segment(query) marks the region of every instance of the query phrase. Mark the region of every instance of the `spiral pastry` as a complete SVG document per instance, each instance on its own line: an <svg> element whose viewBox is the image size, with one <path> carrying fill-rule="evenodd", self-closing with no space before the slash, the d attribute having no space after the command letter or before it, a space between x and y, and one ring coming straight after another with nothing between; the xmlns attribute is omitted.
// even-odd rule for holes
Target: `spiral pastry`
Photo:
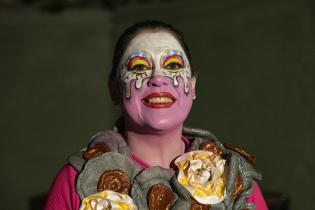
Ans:
<svg viewBox="0 0 315 210"><path fill-rule="evenodd" d="M174 194L170 188L162 184L154 184L150 189L148 195L148 202L149 210L169 210L175 199L175 195Z"/></svg>
<svg viewBox="0 0 315 210"><path fill-rule="evenodd" d="M88 160L98 156L102 154L110 151L110 147L107 144L103 143L98 143L94 145L84 152L83 157L86 160Z"/></svg>
<svg viewBox="0 0 315 210"><path fill-rule="evenodd" d="M98 192L109 190L120 193L124 194L128 194L129 190L130 190L131 184L130 180L127 174L121 170L107 170L100 176L97 187Z"/></svg>
<svg viewBox="0 0 315 210"><path fill-rule="evenodd" d="M218 155L221 155L222 154L222 150L217 146L213 140L208 140L210 141L203 142L200 146L200 150L203 150L212 152Z"/></svg>

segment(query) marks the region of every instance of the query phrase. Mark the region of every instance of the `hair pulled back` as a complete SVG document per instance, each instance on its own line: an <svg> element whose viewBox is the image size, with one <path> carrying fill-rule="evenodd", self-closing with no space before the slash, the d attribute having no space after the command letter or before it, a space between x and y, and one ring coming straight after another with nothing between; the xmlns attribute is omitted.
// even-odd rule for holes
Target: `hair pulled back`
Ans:
<svg viewBox="0 0 315 210"><path fill-rule="evenodd" d="M182 47L189 61L191 68L192 66L191 55L188 47L181 32L180 32L171 25L161 21L153 20L146 20L144 21L138 22L128 28L122 33L117 42L115 46L113 58L112 63L112 68L109 76L110 80L115 80L118 68L123 55L128 45L133 38L138 34L144 31L164 31L168 32L174 36L178 41ZM192 75L194 75L194 73L192 70Z"/></svg>

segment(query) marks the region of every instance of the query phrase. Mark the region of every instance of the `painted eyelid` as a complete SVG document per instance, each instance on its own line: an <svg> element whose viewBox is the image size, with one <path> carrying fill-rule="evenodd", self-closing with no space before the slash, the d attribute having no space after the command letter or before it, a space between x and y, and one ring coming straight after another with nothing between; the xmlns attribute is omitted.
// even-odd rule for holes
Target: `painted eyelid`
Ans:
<svg viewBox="0 0 315 210"><path fill-rule="evenodd" d="M175 63L173 62L183 65L183 62L180 60L175 58L171 58L167 60L164 64L164 66L166 66L171 63Z"/></svg>
<svg viewBox="0 0 315 210"><path fill-rule="evenodd" d="M151 64L148 60L147 58L138 56L136 56L128 60L127 65L128 69L130 70L135 66L139 64L145 65L146 67L151 68L152 65Z"/></svg>
<svg viewBox="0 0 315 210"><path fill-rule="evenodd" d="M179 55L176 54L168 56L164 59L163 60L162 67L166 67L169 63L175 62L181 64L184 68L184 63L185 63L183 58Z"/></svg>
<svg viewBox="0 0 315 210"><path fill-rule="evenodd" d="M132 61L130 65L132 67L133 67L140 64L145 65L145 66L150 67L149 63L146 61L141 59L137 59L139 60Z"/></svg>

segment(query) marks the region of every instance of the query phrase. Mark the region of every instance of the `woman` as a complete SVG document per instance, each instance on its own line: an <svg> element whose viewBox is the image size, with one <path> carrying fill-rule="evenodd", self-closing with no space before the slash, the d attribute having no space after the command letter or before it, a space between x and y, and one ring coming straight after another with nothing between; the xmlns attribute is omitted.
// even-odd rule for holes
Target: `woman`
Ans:
<svg viewBox="0 0 315 210"><path fill-rule="evenodd" d="M255 171L250 163L255 161L253 157L241 149L221 144L212 133L207 131L183 127L183 123L190 111L193 101L196 97L195 87L196 83L196 78L192 69L191 57L187 46L181 34L171 26L165 23L157 21L144 21L136 24L127 29L120 37L115 47L112 70L110 74L109 87L111 96L114 102L122 108L122 118L118 120L114 129L96 134L91 140L87 148L69 157L69 163L59 173L52 187L47 200L45 209L141 209L160 210L171 209L256 209L263 210L267 208L255 179L261 179L260 174Z"/></svg>

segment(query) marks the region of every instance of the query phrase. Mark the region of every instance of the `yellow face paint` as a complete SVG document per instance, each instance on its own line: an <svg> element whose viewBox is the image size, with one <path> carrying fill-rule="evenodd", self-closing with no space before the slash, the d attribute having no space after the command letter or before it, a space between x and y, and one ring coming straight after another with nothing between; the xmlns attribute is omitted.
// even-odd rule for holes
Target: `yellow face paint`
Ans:
<svg viewBox="0 0 315 210"><path fill-rule="evenodd" d="M160 62L161 68L168 70L178 70L183 69L185 68L185 64L184 55L182 51L176 50L167 50L162 54Z"/></svg>
<svg viewBox="0 0 315 210"><path fill-rule="evenodd" d="M175 64L176 66L176 63L179 68L183 68L184 66L184 62L182 57L178 55L169 55L171 56L167 56L164 60L163 64L162 65L163 68L167 69L169 68L171 64Z"/></svg>
<svg viewBox="0 0 315 210"><path fill-rule="evenodd" d="M128 61L127 67L128 65L128 70L135 70L136 68L136 67L140 69L147 70L147 69L151 69L151 66L148 60L144 57L137 56L132 58Z"/></svg>

